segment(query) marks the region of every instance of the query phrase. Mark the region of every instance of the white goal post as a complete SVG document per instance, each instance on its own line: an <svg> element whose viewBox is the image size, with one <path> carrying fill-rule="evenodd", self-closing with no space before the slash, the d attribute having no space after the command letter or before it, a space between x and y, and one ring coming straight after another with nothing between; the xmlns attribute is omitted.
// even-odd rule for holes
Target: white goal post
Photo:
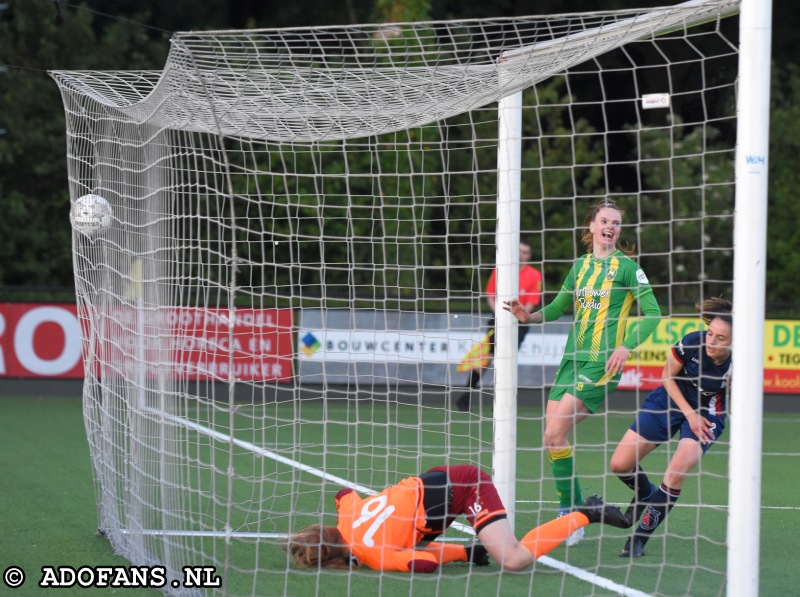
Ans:
<svg viewBox="0 0 800 597"><path fill-rule="evenodd" d="M206 588L219 595L533 593L531 576L502 577L496 568L454 568L403 579L363 570L327 574L293 569L279 546L287 534L312 523L334 524L336 490L345 485L367 495L434 465L469 463L490 470L518 535L555 515L553 481L541 443L542 401L564 348L566 322L536 327L517 349L517 321L498 306L518 293L519 242L531 244L534 264L544 275L544 301L552 298L581 248L582 221L589 204L610 196L626 209L623 238L635 245L667 319L692 317L696 300L733 293L737 363L763 363L763 336L770 10L754 0L693 0L670 7L493 19L289 29L176 33L163 71L53 71L65 105L75 278L84 349L84 412L94 474L100 530L133 565L164 565L169 595L196 595L182 572L185 566L213 566L219 582ZM660 573L644 577L618 556L620 535L597 529L585 551L541 559L533 570L554 567L569 577L536 576L537 593L575 595L602 590L633 596L702 592L749 596L758 594L759 468L762 371L736 368L731 430L692 476L686 506L663 525L664 548L651 550ZM608 469L608 458L633 412L611 401L574 439L580 472L591 490L619 503L631 497ZM464 353L480 343L490 317L496 317L495 358L467 414L454 409L451 396L465 385ZM621 385L644 398L655 365L644 351L635 358ZM488 313L483 288L497 267L497 313ZM454 540L471 540L470 528L458 524Z"/></svg>

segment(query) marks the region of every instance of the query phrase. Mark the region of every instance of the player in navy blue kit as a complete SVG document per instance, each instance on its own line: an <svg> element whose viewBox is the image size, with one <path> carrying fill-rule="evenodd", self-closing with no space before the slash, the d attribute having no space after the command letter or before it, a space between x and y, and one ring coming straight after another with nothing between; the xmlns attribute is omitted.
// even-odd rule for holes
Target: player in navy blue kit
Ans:
<svg viewBox="0 0 800 597"><path fill-rule="evenodd" d="M635 494L626 514L632 526L642 519L632 537L627 541L619 556L637 558L645 555L645 546L652 533L664 520L679 498L685 477L696 467L703 455L717 440L723 432L727 417L731 362L732 304L724 299L712 298L697 304L697 308L708 330L689 333L673 346L662 373L662 386L651 392L642 405L635 420L621 440L611 458L610 468ZM655 486L640 467L641 459L679 432L680 438L660 486Z"/></svg>

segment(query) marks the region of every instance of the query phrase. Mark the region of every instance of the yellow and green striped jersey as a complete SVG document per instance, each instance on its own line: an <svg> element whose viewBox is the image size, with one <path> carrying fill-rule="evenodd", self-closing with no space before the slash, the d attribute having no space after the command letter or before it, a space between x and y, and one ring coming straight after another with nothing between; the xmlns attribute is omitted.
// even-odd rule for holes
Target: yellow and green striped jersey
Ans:
<svg viewBox="0 0 800 597"><path fill-rule="evenodd" d="M597 259L590 253L579 258L572 267L555 299L542 310L544 321L553 321L562 316L571 303L574 309L574 320L565 349L564 358L581 361L604 362L621 343L631 351L650 335L657 325L661 312L646 275L636 262L619 250L604 259ZM644 318L635 326L628 326L628 319L634 301L638 301Z"/></svg>

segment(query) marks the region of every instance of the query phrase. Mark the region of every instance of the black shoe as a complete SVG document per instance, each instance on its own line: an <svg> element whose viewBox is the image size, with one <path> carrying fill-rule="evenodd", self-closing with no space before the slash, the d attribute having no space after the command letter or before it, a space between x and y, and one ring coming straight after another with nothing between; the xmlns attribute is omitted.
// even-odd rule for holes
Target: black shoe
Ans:
<svg viewBox="0 0 800 597"><path fill-rule="evenodd" d="M646 555L645 546L645 542L641 539L637 537L630 538L629 536L619 556L621 557L638 558Z"/></svg>
<svg viewBox="0 0 800 597"><path fill-rule="evenodd" d="M470 392L466 392L461 395L457 401L457 407L459 411L464 412L468 412L470 409Z"/></svg>
<svg viewBox="0 0 800 597"><path fill-rule="evenodd" d="M583 505L577 507L576 510L586 515L590 523L598 523L598 522L619 528L630 528L631 524L622 512L616 506L604 504L601 498L596 495L587 497Z"/></svg>
<svg viewBox="0 0 800 597"><path fill-rule="evenodd" d="M624 514L625 518L629 521L631 527L632 526L637 523L642 514L648 506L649 501L641 501L634 497Z"/></svg>
<svg viewBox="0 0 800 597"><path fill-rule="evenodd" d="M634 496L625 512L625 516L630 521L632 525L636 524L643 513L646 509L653 494L655 493L656 487L651 483L650 495L643 499L639 499L638 495L634 495Z"/></svg>

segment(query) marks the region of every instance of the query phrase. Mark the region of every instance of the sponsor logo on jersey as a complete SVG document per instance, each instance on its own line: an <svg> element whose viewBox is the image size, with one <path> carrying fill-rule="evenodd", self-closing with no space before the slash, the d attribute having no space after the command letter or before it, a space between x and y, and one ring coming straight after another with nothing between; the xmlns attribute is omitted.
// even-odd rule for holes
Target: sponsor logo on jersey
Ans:
<svg viewBox="0 0 800 597"><path fill-rule="evenodd" d="M642 269L638 269L636 273L636 277L638 281L642 284L649 284L649 281L647 277Z"/></svg>
<svg viewBox="0 0 800 597"><path fill-rule="evenodd" d="M596 289L586 286L579 289L576 293L576 304L585 309L601 310L603 307L603 303L598 299L603 299L611 295L611 291L604 289Z"/></svg>

